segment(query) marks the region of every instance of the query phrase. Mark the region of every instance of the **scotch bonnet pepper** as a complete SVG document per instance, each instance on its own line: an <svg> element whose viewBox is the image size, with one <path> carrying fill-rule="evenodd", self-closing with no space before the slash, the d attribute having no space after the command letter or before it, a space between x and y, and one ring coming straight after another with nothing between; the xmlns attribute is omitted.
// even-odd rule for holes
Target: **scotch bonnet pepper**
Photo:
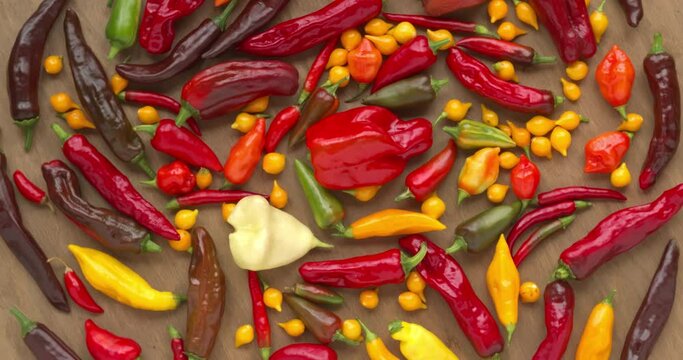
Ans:
<svg viewBox="0 0 683 360"><path fill-rule="evenodd" d="M409 159L428 150L432 144L432 127L429 121L421 118L405 121L400 119L390 111L381 107L371 106L363 106L329 116L311 127L306 134L306 144L311 153L311 159L316 179L325 187L337 190L348 190L368 186L383 185L400 175L403 171Z"/></svg>

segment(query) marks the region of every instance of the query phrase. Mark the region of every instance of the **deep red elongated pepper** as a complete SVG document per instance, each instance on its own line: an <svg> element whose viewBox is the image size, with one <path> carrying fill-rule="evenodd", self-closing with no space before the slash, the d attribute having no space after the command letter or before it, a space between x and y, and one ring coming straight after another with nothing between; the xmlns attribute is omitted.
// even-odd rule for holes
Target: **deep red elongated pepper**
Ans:
<svg viewBox="0 0 683 360"><path fill-rule="evenodd" d="M420 202L428 198L445 178L452 168L455 162L457 154L457 148L454 140L449 140L445 148L424 164L411 172L405 179L406 190L393 200L400 201L406 198L411 197Z"/></svg>
<svg viewBox="0 0 683 360"><path fill-rule="evenodd" d="M559 259L559 264L554 274L555 278L569 278L581 280L586 278L606 262L638 245L652 233L667 223L683 206L683 182L664 192L652 202L619 210L603 219L598 225L585 236L573 244L562 252Z"/></svg>
<svg viewBox="0 0 683 360"><path fill-rule="evenodd" d="M337 37L345 30L356 27L377 16L381 12L382 0L339 0L331 3L323 8L304 16L283 22L259 34L249 37L239 45L239 50L253 55L266 56L287 56L302 52L318 44Z"/></svg>
<svg viewBox="0 0 683 360"><path fill-rule="evenodd" d="M587 7L584 0L530 0L529 2L534 9L540 22L547 28L564 63L570 63L578 60L591 58L597 50L597 46L589 18Z"/></svg>
<svg viewBox="0 0 683 360"><path fill-rule="evenodd" d="M504 347L504 341L500 333L497 322L486 307L477 296L462 268L453 257L422 235L411 235L399 239L399 245L410 254L416 254L423 244L427 244L427 254L421 263L415 268L425 280L430 287L437 291L447 303L460 327L465 334L479 356L485 358L493 356L502 352Z"/></svg>
<svg viewBox="0 0 683 360"><path fill-rule="evenodd" d="M128 178L103 155L81 134L69 135L56 123L51 126L63 142L62 150L67 159L72 163L77 166L86 179L111 206L134 219L141 225L151 231L167 239L174 240L179 240L179 236L173 225L135 189Z"/></svg>
<svg viewBox="0 0 683 360"><path fill-rule="evenodd" d="M117 95L122 101L131 102L143 105L166 109L176 115L177 115L181 108L180 102L166 95L149 91L133 90L127 90L118 93ZM202 134L197 121L193 118L187 118L187 124L193 132L199 136L203 135Z"/></svg>
<svg viewBox="0 0 683 360"><path fill-rule="evenodd" d="M621 163L623 158L630 146L631 141L631 137L628 133L620 131L608 131L593 138L586 143L585 148L585 159L584 172L589 173L599 173L608 174L615 170Z"/></svg>
<svg viewBox="0 0 683 360"><path fill-rule="evenodd" d="M519 267L523 261L538 244L558 231L564 229L572 223L576 217L576 215L569 215L571 216L562 217L540 227L531 234L524 241L513 255L513 259L515 266Z"/></svg>
<svg viewBox="0 0 683 360"><path fill-rule="evenodd" d="M625 201L627 198L620 192L610 189L590 187L580 186L570 186L555 189L541 193L537 197L537 204L540 206L546 206L563 202L577 200L606 199Z"/></svg>
<svg viewBox="0 0 683 360"><path fill-rule="evenodd" d="M193 13L198 8L203 4L204 0L147 0L145 4L145 8L143 13L138 35L138 39L141 46L151 54L161 54L167 52L172 46L175 35L174 22Z"/></svg>
<svg viewBox="0 0 683 360"><path fill-rule="evenodd" d="M630 98L635 76L635 69L630 59L626 53L615 44L597 66L595 74L596 81L598 85L603 98L613 107L619 112L622 118L626 119L626 112L625 108Z"/></svg>
<svg viewBox="0 0 683 360"><path fill-rule="evenodd" d="M674 57L663 49L661 34L655 34L653 44L649 54L643 61L643 65L654 100L654 106L655 128L650 143L648 153L639 177L639 185L641 189L647 189L654 184L658 175L664 169L676 152L680 141L681 125L681 97Z"/></svg>
<svg viewBox="0 0 683 360"><path fill-rule="evenodd" d="M194 207L204 205L226 203L235 203L247 196L258 195L268 199L269 195L260 194L246 191L236 190L201 190L180 196L170 201L166 205L166 209L175 209L189 207Z"/></svg>
<svg viewBox="0 0 683 360"><path fill-rule="evenodd" d="M270 356L271 346L271 330L266 307L263 298L263 292L261 286L261 282L257 273L253 271L248 271L248 285L251 298L253 322L256 334L257 343L262 359L268 360Z"/></svg>
<svg viewBox="0 0 683 360"><path fill-rule="evenodd" d="M591 203L578 200L576 201L568 201L555 204L545 207L537 208L525 214L519 218L508 233L507 241L510 249L514 247L516 241L526 230L539 223L555 219L573 214L578 209L582 209L591 206Z"/></svg>
<svg viewBox="0 0 683 360"><path fill-rule="evenodd" d="M191 192L194 188L196 184L196 177L186 164L180 161L174 161L159 168L155 179L143 183L154 186L155 186L164 193L172 196L185 194Z"/></svg>
<svg viewBox="0 0 683 360"><path fill-rule="evenodd" d="M139 125L135 127L135 131L146 131L154 135L150 142L154 149L194 166L207 168L214 171L221 171L223 168L217 156L209 146L201 139L188 130L177 126L173 120L168 119L164 119L155 125Z"/></svg>
<svg viewBox="0 0 683 360"><path fill-rule="evenodd" d="M407 160L426 151L432 144L432 125L427 119L402 120L385 108L374 106L363 106L329 116L309 128L306 134L306 144L311 153L311 159L314 169L314 174L319 183L328 188L338 190L345 190L368 186L383 185L400 175L404 170Z"/></svg>
<svg viewBox="0 0 683 360"><path fill-rule="evenodd" d="M251 177L258 164L263 150L265 133L265 119L259 118L254 128L240 138L232 147L229 155L224 167L224 177L232 184L239 185L248 181Z"/></svg>
<svg viewBox="0 0 683 360"><path fill-rule="evenodd" d="M27 200L40 205L46 205L52 209L48 199L44 190L43 190L35 184L20 170L16 170L13 174L13 180L20 194Z"/></svg>
<svg viewBox="0 0 683 360"><path fill-rule="evenodd" d="M138 359L142 349L138 343L131 339L118 336L96 325L91 319L87 319L85 323L86 341L87 348L91 356L96 360L133 360Z"/></svg>
<svg viewBox="0 0 683 360"><path fill-rule="evenodd" d="M569 342L573 326L574 298L574 293L572 287L568 282L561 280L556 280L546 285L544 292L546 336L539 346L532 358L534 360L561 360Z"/></svg>
<svg viewBox="0 0 683 360"><path fill-rule="evenodd" d="M522 154L518 163L510 172L510 181L512 189L518 199L527 203L533 199L540 182L540 172L537 166L526 157L526 155Z"/></svg>
<svg viewBox="0 0 683 360"><path fill-rule="evenodd" d="M67 292L72 300L83 309L92 313L103 313L104 311L95 301L92 297L87 288L76 272L62 260L58 258L51 258L47 260L50 262L55 259L64 265L65 268L64 273L64 287L66 288Z"/></svg>
<svg viewBox="0 0 683 360"><path fill-rule="evenodd" d="M389 13L383 12L382 15L386 20L394 22L408 22L414 25L431 29L444 29L453 32L487 36L496 38L499 36L494 32L492 32L482 25L474 23L444 18L419 15L403 14Z"/></svg>
<svg viewBox="0 0 683 360"><path fill-rule="evenodd" d="M397 249L393 249L380 253L337 260L306 262L299 267L299 273L304 281L315 284L345 288L370 288L388 284L396 284L404 282L408 274L425 257L427 250L425 245L413 256L408 256Z"/></svg>
<svg viewBox="0 0 683 360"><path fill-rule="evenodd" d="M274 152L281 141L297 123L301 116L301 108L297 105L292 105L281 110L273 119L267 131L265 139L264 149L266 153Z"/></svg>
<svg viewBox="0 0 683 360"><path fill-rule="evenodd" d="M178 330L173 327L174 326L169 325L167 329L169 334L171 338L171 347L173 356L173 360L188 360L188 356L185 353L184 342L181 335Z"/></svg>
<svg viewBox="0 0 683 360"><path fill-rule="evenodd" d="M491 100L504 107L514 111L539 114L548 116L553 112L555 106L563 101L563 97L555 97L549 90L541 90L503 80L496 75L483 63L456 47L452 47L447 58L447 63L451 71L464 87L482 96Z"/></svg>
<svg viewBox="0 0 683 360"><path fill-rule="evenodd" d="M318 86L321 77L324 72L329 59L339 40L337 36L328 40L314 60L306 76L302 90L298 98L297 104L300 105L304 103Z"/></svg>
<svg viewBox="0 0 683 360"><path fill-rule="evenodd" d="M467 37L457 41L456 46L472 51L497 61L506 60L523 65L527 65L547 63L554 63L557 59L553 56L542 56L531 47L520 44L514 42L486 37Z"/></svg>
<svg viewBox="0 0 683 360"><path fill-rule="evenodd" d="M334 350L327 346L319 344L303 343L297 343L295 344L291 344L281 348L275 352L270 356L270 360L337 360L338 358L336 353Z"/></svg>

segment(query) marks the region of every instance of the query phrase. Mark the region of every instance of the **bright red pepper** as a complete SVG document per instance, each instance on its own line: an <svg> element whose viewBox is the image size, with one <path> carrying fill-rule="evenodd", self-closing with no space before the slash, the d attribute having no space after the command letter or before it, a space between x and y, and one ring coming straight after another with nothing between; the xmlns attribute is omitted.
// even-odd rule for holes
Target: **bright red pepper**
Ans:
<svg viewBox="0 0 683 360"><path fill-rule="evenodd" d="M597 49L596 41L592 29L586 4L584 0L530 0L529 2L534 9L540 22L547 28L564 63L570 63L578 60L591 58L595 53Z"/></svg>
<svg viewBox="0 0 683 360"><path fill-rule="evenodd" d="M604 99L619 112L622 118L626 119L626 111L625 107L631 97L631 93L635 76L635 72L633 64L627 54L615 44L605 56L596 69L595 76L597 82L601 93Z"/></svg>
<svg viewBox="0 0 683 360"><path fill-rule="evenodd" d="M190 207L196 207L202 205L228 203L235 203L245 197L249 196L258 195L268 199L269 195L260 194L246 191L236 190L208 190L201 190L182 195L170 201L166 205L166 209L174 209Z"/></svg>
<svg viewBox="0 0 683 360"><path fill-rule="evenodd" d="M172 46L175 35L174 22L193 13L199 7L203 4L204 0L147 0L145 6L139 30L139 42L142 48L146 49L151 54L162 54L169 50Z"/></svg>
<svg viewBox="0 0 683 360"><path fill-rule="evenodd" d="M263 360L268 360L270 356L271 346L271 330L266 307L263 298L263 292L261 286L261 282L257 273L253 271L248 271L248 285L251 298L253 322L255 328L257 343L261 356Z"/></svg>
<svg viewBox="0 0 683 360"><path fill-rule="evenodd" d="M539 346L532 358L534 360L561 360L569 342L573 326L574 298L574 293L572 287L568 282L561 280L557 280L548 284L544 291L546 336Z"/></svg>
<svg viewBox="0 0 683 360"><path fill-rule="evenodd" d="M309 128L306 134L306 143L310 151L316 179L325 187L337 190L355 189L366 186L383 185L400 175L403 171L409 159L428 150L432 144L432 126L428 120L421 118L410 120L402 120L385 108L374 106L363 106L329 116Z"/></svg>
<svg viewBox="0 0 683 360"><path fill-rule="evenodd" d="M83 309L92 313L103 313L104 311L95 301L92 297L87 288L76 272L70 267L60 258L51 258L46 261L50 262L56 260L64 265L65 268L64 273L64 286L72 300Z"/></svg>
<svg viewBox="0 0 683 360"><path fill-rule="evenodd" d="M264 149L266 153L274 152L281 141L287 134L297 123L301 116L301 108L297 105L292 105L281 110L273 119L269 127L266 135Z"/></svg>
<svg viewBox="0 0 683 360"><path fill-rule="evenodd" d="M626 197L620 192L610 189L599 188L580 186L570 186L555 189L542 193L537 196L537 204L542 207L567 201L597 199L609 199L621 201L625 201Z"/></svg>
<svg viewBox="0 0 683 360"><path fill-rule="evenodd" d="M169 334L171 338L171 347L173 355L173 360L189 360L185 353L184 342L178 330L173 327L169 325L167 329Z"/></svg>
<svg viewBox="0 0 683 360"><path fill-rule="evenodd" d="M117 93L120 100L157 108L163 108L177 115L181 108L181 104L174 99L166 95L149 91L131 90L128 90ZM199 136L203 135L202 134L197 121L193 118L187 118L187 124L193 132Z"/></svg>
<svg viewBox="0 0 683 360"><path fill-rule="evenodd" d="M240 138L232 147L224 167L224 173L225 177L231 184L238 185L245 183L250 179L259 162L263 150L265 133L266 128L265 119L259 118L254 128Z"/></svg>
<svg viewBox="0 0 683 360"><path fill-rule="evenodd" d="M337 360L338 358L336 352L328 346L318 344L302 343L297 343L295 344L291 344L281 348L271 355L270 360Z"/></svg>
<svg viewBox="0 0 683 360"><path fill-rule="evenodd" d="M558 203L545 207L540 207L525 214L517 220L511 229L508 234L507 240L510 250L514 247L516 241L526 230L539 223L573 214L577 209L581 209L592 206L591 203L577 200Z"/></svg>
<svg viewBox="0 0 683 360"><path fill-rule="evenodd" d="M627 133L619 131L609 131L595 137L587 142L585 146L585 159L584 172L589 173L610 173L616 169L622 162L623 157L626 153L630 146L631 138Z"/></svg>
<svg viewBox="0 0 683 360"><path fill-rule="evenodd" d="M540 182L540 172L537 166L526 157L526 155L522 154L518 163L510 172L510 181L512 189L518 199L527 202L534 198L537 189Z"/></svg>
<svg viewBox="0 0 683 360"><path fill-rule="evenodd" d="M164 193L171 196L186 194L192 191L196 184L196 177L186 164L180 161L174 161L159 168L155 179L143 183L155 186Z"/></svg>
<svg viewBox="0 0 683 360"><path fill-rule="evenodd" d="M509 41L484 37L467 37L457 41L456 46L472 51L497 61L506 60L514 62L523 65L527 65L549 63L554 63L557 59L553 56L542 56L531 47Z"/></svg>
<svg viewBox="0 0 683 360"><path fill-rule="evenodd" d="M359 93L362 93L370 83L374 81L382 65L383 59L382 55L372 42L366 38L363 38L359 45L355 48L349 51L347 58L347 65L351 78L359 84Z"/></svg>
<svg viewBox="0 0 683 360"><path fill-rule="evenodd" d="M492 32L482 25L470 22L466 22L453 19L418 15L400 14L388 13L384 12L381 16L387 20L398 23L401 22L408 22L416 26L424 27L430 29L443 29L453 32L473 34L498 38L498 34Z"/></svg>
<svg viewBox="0 0 683 360"><path fill-rule="evenodd" d="M325 70L331 54L335 48L338 42L338 38L335 37L328 40L319 53L312 64L305 79L302 91L298 99L297 104L299 105L303 104L317 87L320 79Z"/></svg>
<svg viewBox="0 0 683 360"><path fill-rule="evenodd" d="M40 205L47 205L51 210L52 208L46 195L45 191L32 182L21 170L16 170L13 174L13 179L16 186L20 194L27 200Z"/></svg>
<svg viewBox="0 0 683 360"><path fill-rule="evenodd" d="M138 343L131 339L118 336L105 329L98 327L92 320L88 319L85 323L86 343L90 355L96 360L133 360L138 359L142 349Z"/></svg>
<svg viewBox="0 0 683 360"><path fill-rule="evenodd" d="M405 179L406 190L397 196L394 200L399 201L411 197L418 201L424 201L435 191L438 186L446 177L451 170L455 162L457 154L457 148L454 140L449 140L445 148L434 156L426 163L412 171Z"/></svg>

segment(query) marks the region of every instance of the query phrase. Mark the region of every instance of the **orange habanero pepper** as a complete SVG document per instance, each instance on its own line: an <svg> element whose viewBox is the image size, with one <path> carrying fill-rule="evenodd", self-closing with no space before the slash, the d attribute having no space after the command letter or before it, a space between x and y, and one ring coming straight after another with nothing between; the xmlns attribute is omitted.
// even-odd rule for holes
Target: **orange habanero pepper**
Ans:
<svg viewBox="0 0 683 360"><path fill-rule="evenodd" d="M363 38L359 46L349 52L347 56L348 67L351 78L359 84L359 89L361 94L370 83L374 80L382 64L382 55L369 39Z"/></svg>
<svg viewBox="0 0 683 360"><path fill-rule="evenodd" d="M631 96L635 73L634 67L628 55L616 45L614 45L597 67L595 76L601 93L604 99L619 112L623 119L627 119L625 107Z"/></svg>

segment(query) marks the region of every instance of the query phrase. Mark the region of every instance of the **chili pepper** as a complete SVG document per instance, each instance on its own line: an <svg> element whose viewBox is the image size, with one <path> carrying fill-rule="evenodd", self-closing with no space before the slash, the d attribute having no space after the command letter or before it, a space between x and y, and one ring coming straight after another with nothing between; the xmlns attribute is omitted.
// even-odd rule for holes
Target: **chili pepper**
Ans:
<svg viewBox="0 0 683 360"><path fill-rule="evenodd" d="M563 97L555 97L549 90L541 90L518 84L508 82L497 77L486 65L454 46L447 57L447 63L451 71L460 82L468 89L502 106L514 111L547 115L551 114L555 106L563 102Z"/></svg>
<svg viewBox="0 0 683 360"><path fill-rule="evenodd" d="M315 59L310 68L304 82L303 88L298 98L297 104L302 105L316 89L332 53L334 50L338 42L338 38L330 38L323 47Z"/></svg>
<svg viewBox="0 0 683 360"><path fill-rule="evenodd" d="M510 180L513 192L514 192L518 199L522 200L523 203L528 204L533 198L540 182L540 172L537 166L532 162L523 154L521 154L519 163L510 171Z"/></svg>
<svg viewBox="0 0 683 360"><path fill-rule="evenodd" d="M609 295L593 308L584 328L575 356L576 360L593 359L609 359L612 346L613 327L614 321L613 298L615 291L613 290Z"/></svg>
<svg viewBox="0 0 683 360"><path fill-rule="evenodd" d="M501 19L505 18L508 12L508 7L507 3L503 0L492 0L488 2L487 10L491 23L494 23Z"/></svg>
<svg viewBox="0 0 683 360"><path fill-rule="evenodd" d="M629 185L631 181L631 175L629 170L625 162L616 169L610 174L610 182L613 187L617 188L621 188L625 187Z"/></svg>
<svg viewBox="0 0 683 360"><path fill-rule="evenodd" d="M388 34L380 36L374 36L366 34L364 37L372 42L373 44L382 55L389 56L396 52L399 48L399 45L397 41L393 36Z"/></svg>
<svg viewBox="0 0 683 360"><path fill-rule="evenodd" d="M487 147L479 150L467 158L462 168L458 178L458 204L468 197L483 193L490 186L496 182L499 174L499 156L500 148L496 147L495 148Z"/></svg>
<svg viewBox="0 0 683 360"><path fill-rule="evenodd" d="M362 106L328 116L308 129L306 139L316 177L319 183L326 188L336 190L345 190L385 184L400 175L403 171L408 159L424 152L432 146L432 125L427 119L401 120L385 108L373 106Z"/></svg>
<svg viewBox="0 0 683 360"><path fill-rule="evenodd" d="M10 103L10 111L15 125L21 128L24 134L24 148L27 152L31 148L33 136L33 128L39 120L40 110L38 90L43 54L46 41L53 24L61 12L66 0L43 0L40 5L26 22L22 26L18 33L12 48L7 64L7 92Z"/></svg>
<svg viewBox="0 0 683 360"><path fill-rule="evenodd" d="M366 351L370 360L399 360L399 358L392 354L390 350L386 346L381 338L379 337L373 332L361 321L357 320L360 324L364 334Z"/></svg>
<svg viewBox="0 0 683 360"><path fill-rule="evenodd" d="M85 322L85 330L86 344L89 354L96 360L131 360L138 359L142 350L139 344L130 338L124 338L98 326L94 321L88 318Z"/></svg>
<svg viewBox="0 0 683 360"><path fill-rule="evenodd" d="M382 56L379 50L375 47L371 41L364 37L361 41L359 46L349 51L347 58L349 71L352 79L359 84L359 88L358 95L347 101L348 102L355 101L364 91L368 86L376 77L383 63Z"/></svg>
<svg viewBox="0 0 683 360"><path fill-rule="evenodd" d="M65 267L64 274L64 285L71 299L83 309L92 313L103 313L104 311L95 301L92 297L82 281L75 271L65 263L62 259L53 257L47 260L48 263L55 259Z"/></svg>
<svg viewBox="0 0 683 360"><path fill-rule="evenodd" d="M486 275L486 282L489 293L494 303L498 317L502 325L506 328L507 334L507 342L509 344L517 323L520 280L519 273L514 263L507 243L503 234L501 234L497 243L493 258L488 268Z"/></svg>
<svg viewBox="0 0 683 360"><path fill-rule="evenodd" d="M650 234L668 222L683 206L683 184L679 184L663 193L652 202L623 209L612 214L603 219L591 232L564 250L560 256L560 261L554 275L557 278L584 279L602 265L618 255L627 251L641 243Z"/></svg>
<svg viewBox="0 0 683 360"><path fill-rule="evenodd" d="M604 11L604 6L607 0L602 0L596 10L591 13L589 18L596 41L599 45L601 39L603 35L606 31L609 24L609 20L607 16Z"/></svg>
<svg viewBox="0 0 683 360"><path fill-rule="evenodd" d="M335 93L339 87L339 83L327 83L315 91L303 107L300 118L294 125L290 133L288 144L290 148L300 143L303 139L308 128L322 119L336 112L339 106L339 100Z"/></svg>
<svg viewBox="0 0 683 360"><path fill-rule="evenodd" d="M427 16L389 13L383 12L382 15L386 20L397 22L408 22L414 25L424 27L431 29L443 29L454 32L493 37L498 37L495 33L490 31L483 25L470 22L466 22L453 19L449 19Z"/></svg>
<svg viewBox="0 0 683 360"><path fill-rule="evenodd" d="M53 270L47 262L47 257L28 229L24 226L20 210L17 204L13 186L7 174L7 160L4 153L0 150L0 234L9 249L37 284L43 294L54 307L63 312L69 312L70 310L67 298Z"/></svg>
<svg viewBox="0 0 683 360"><path fill-rule="evenodd" d="M106 26L106 36L110 44L110 48L108 58L112 59L122 50L124 50L134 45L137 38L137 34L140 21L140 13L142 8L142 4L141 0L112 0L111 13L109 20Z"/></svg>
<svg viewBox="0 0 683 360"><path fill-rule="evenodd" d="M166 52L171 48L175 35L174 23L180 19L191 14L203 4L205 0L184 0L180 1L168 0L146 0L139 31L139 43L149 54L161 54Z"/></svg>
<svg viewBox="0 0 683 360"><path fill-rule="evenodd" d="M454 140L449 140L446 147L424 164L411 172L406 178L405 182L406 190L397 196L394 200L399 201L409 198L413 198L418 201L424 201L435 191L438 186L445 178L453 167L456 159L457 150Z"/></svg>
<svg viewBox="0 0 683 360"><path fill-rule="evenodd" d="M403 356L409 360L428 359L458 360L458 357L435 335L419 324L396 320L389 324L388 329L393 339L400 342L400 350Z"/></svg>
<svg viewBox="0 0 683 360"><path fill-rule="evenodd" d="M20 170L15 170L13 177L14 183L17 189L22 196L27 200L40 205L45 205L52 209L51 205L48 198L46 196L45 191L36 185Z"/></svg>
<svg viewBox="0 0 683 360"><path fill-rule="evenodd" d="M271 330L266 307L263 301L263 295L261 287L261 282L256 272L252 271L248 271L248 283L251 300L253 321L256 333L257 342L260 354L263 359L266 360L270 357L271 345Z"/></svg>
<svg viewBox="0 0 683 360"><path fill-rule="evenodd" d="M591 25L590 24L588 11L584 0L559 1L559 0L548 1L536 0L529 1L537 15L538 19L548 30L559 53L562 60L566 63L570 63L577 60L590 58L595 54L597 47Z"/></svg>
<svg viewBox="0 0 683 360"><path fill-rule="evenodd" d="M254 327L250 324L245 324L240 326L236 329L234 339L235 337L235 348L238 348L244 345L251 343L254 339L255 335L254 334Z"/></svg>
<svg viewBox="0 0 683 360"><path fill-rule="evenodd" d="M285 288L285 292L294 294L309 301L320 304L333 305L339 305L344 302L344 298L334 291L318 285L303 283L296 283L293 287L289 288L290 287Z"/></svg>
<svg viewBox="0 0 683 360"><path fill-rule="evenodd" d="M80 360L80 357L60 338L42 323L33 321L28 318L20 311L13 307L9 311L17 320L21 327L21 334L24 342L36 359Z"/></svg>
<svg viewBox="0 0 683 360"><path fill-rule="evenodd" d="M498 204L503 202L506 196L509 189L509 185L497 184L493 184L488 188L486 192L487 198L490 202Z"/></svg>
<svg viewBox="0 0 683 360"><path fill-rule="evenodd" d="M185 348L183 339L180 333L173 326L169 325L167 328L168 333L171 338L171 347L173 355L173 360L187 360L189 359L185 352Z"/></svg>
<svg viewBox="0 0 683 360"><path fill-rule="evenodd" d="M558 231L566 229L575 219L577 215L571 215L556 219L540 227L536 230L523 242L515 253L513 257L516 266L519 267L523 261L536 246L541 242Z"/></svg>
<svg viewBox="0 0 683 360"><path fill-rule="evenodd" d="M386 209L371 214L359 219L354 222L347 228L341 228L335 236L357 239L365 239L373 237L384 237L445 230L446 226L437 220L425 214L399 209Z"/></svg>
<svg viewBox="0 0 683 360"><path fill-rule="evenodd" d="M549 160L552 159L552 146L551 142L548 137L540 136L532 137L530 146L531 152L536 156L545 158Z"/></svg>
<svg viewBox="0 0 683 360"><path fill-rule="evenodd" d="M51 55L46 57L43 63L43 65L45 72L51 75L58 75L63 69L63 57L55 55Z"/></svg>
<svg viewBox="0 0 683 360"><path fill-rule="evenodd" d="M503 60L495 63L492 66L498 77L506 81L519 82L519 80L515 71L515 68L513 63L507 60ZM492 123L491 121L484 121L488 124L494 126L498 125L497 116L495 119L496 121ZM481 118L484 118L483 113ZM484 104L481 105L484 106Z"/></svg>
<svg viewBox="0 0 683 360"><path fill-rule="evenodd" d="M185 163L176 160L159 168L155 179L143 182L143 184L155 186L164 193L172 196L190 193L194 188L196 184L195 176Z"/></svg>
<svg viewBox="0 0 683 360"><path fill-rule="evenodd" d="M221 63L205 69L198 73L183 86L181 98L182 106L175 123L181 125L191 116L197 119L209 119L218 117L240 108L257 98L274 95L281 96L294 95L298 86L298 71L290 65L280 61L269 60L253 61L232 61Z"/></svg>
<svg viewBox="0 0 683 360"><path fill-rule="evenodd" d="M507 60L518 64L527 65L550 63L554 63L557 57L551 56L544 56L539 53L534 48L513 42L503 40L484 37L465 37L457 42L456 46L472 51L497 61Z"/></svg>
<svg viewBox="0 0 683 360"><path fill-rule="evenodd" d="M158 93L146 91L134 90L129 90L117 93L118 98L123 101L136 103L148 106L151 106L166 109L176 115L181 110L181 104L171 97ZM201 136L202 134L197 122L194 118L188 118L187 123L190 128L196 135Z"/></svg>
<svg viewBox="0 0 683 360"><path fill-rule="evenodd" d="M644 118L640 114L634 113L627 113L627 119L623 120L622 121L617 129L617 130L622 131L626 131L634 133L638 132L642 126L644 122Z"/></svg>
<svg viewBox="0 0 683 360"><path fill-rule="evenodd" d="M541 292L540 289L536 283L530 281L526 281L520 285L519 292L520 300L524 303L532 304L538 301Z"/></svg>
<svg viewBox="0 0 683 360"><path fill-rule="evenodd" d="M585 146L585 158L584 173L610 173L620 165L625 154L630 146L632 135L626 132L616 131L608 131L597 136L588 141Z"/></svg>
<svg viewBox="0 0 683 360"><path fill-rule="evenodd" d="M516 201L511 204L503 204L489 208L461 223L455 229L455 238L453 243L450 247L446 249L446 253L453 253L461 250L465 250L469 252L480 252L490 247L507 228L512 225L524 208L522 201Z"/></svg>
<svg viewBox="0 0 683 360"><path fill-rule="evenodd" d="M651 352L669 317L674 304L675 298L679 256L679 249L677 244L674 240L670 240L664 250L657 269L654 274L647 292L632 322L621 353L621 359L647 359Z"/></svg>
<svg viewBox="0 0 683 360"><path fill-rule="evenodd" d="M330 227L334 227L341 226L345 215L344 207L337 198L315 180L312 169L296 158L295 163L295 168L296 174L305 196L313 214L316 224L322 229L326 229Z"/></svg>
<svg viewBox="0 0 683 360"><path fill-rule="evenodd" d="M261 33L251 36L240 43L239 50L252 55L265 56L285 56L297 54L337 36L347 29L354 28L376 17L381 11L382 4L380 0L342 0L330 4L312 13L280 23Z"/></svg>
<svg viewBox="0 0 683 360"><path fill-rule="evenodd" d="M172 210L181 208L194 207L211 204L230 203L236 202L248 196L257 195L268 199L268 196L251 192L238 190L208 190L201 190L182 195L170 201L166 204L166 208Z"/></svg>
<svg viewBox="0 0 683 360"><path fill-rule="evenodd" d="M288 345L279 349L270 356L270 360L337 360L338 358L335 351L327 346L318 344L300 343Z"/></svg>
<svg viewBox="0 0 683 360"><path fill-rule="evenodd" d="M497 30L497 34L499 35L502 40L508 41L512 41L517 37L523 35L527 33L527 31L523 29L518 27L513 23L509 21L503 21L499 26Z"/></svg>
<svg viewBox="0 0 683 360"><path fill-rule="evenodd" d="M655 183L657 177L663 170L676 152L680 139L681 126L680 121L681 115L680 92L674 58L662 47L662 35L657 33L654 37L652 48L643 63L649 86L655 101L654 109L655 121L655 128L651 139L647 157L640 174L639 183L641 189L647 189Z"/></svg>
<svg viewBox="0 0 683 360"><path fill-rule="evenodd" d="M567 187L558 188L539 194L537 197L537 204L543 207L563 202L583 199L587 200L592 199L608 199L621 201L625 201L626 197L620 192L609 189L580 186L569 186Z"/></svg>
<svg viewBox="0 0 683 360"><path fill-rule="evenodd" d="M508 234L508 243L512 249L513 248L517 239L528 229L535 225L549 220L553 220L573 214L575 211L589 207L593 204L589 202L576 200L574 201L565 201L543 207L538 208L527 213L518 219Z"/></svg>
<svg viewBox="0 0 683 360"><path fill-rule="evenodd" d="M509 136L499 129L481 122L465 119L458 122L458 125L454 127L444 127L443 131L450 135L456 142L459 148L464 149L478 149L486 147L512 148L516 146Z"/></svg>
<svg viewBox="0 0 683 360"><path fill-rule="evenodd" d="M246 134L241 137L233 146L224 166L224 173L226 180L233 184L238 185L243 184L250 179L259 162L263 148L266 127L264 118L259 118L255 127Z"/></svg>
<svg viewBox="0 0 683 360"><path fill-rule="evenodd" d="M599 64L596 70L596 82L598 83L601 94L606 101L619 112L623 119L627 119L626 112L626 105L630 98L635 76L635 71L632 63L627 54L615 44Z"/></svg>
<svg viewBox="0 0 683 360"><path fill-rule="evenodd" d="M627 22L630 26L634 28L638 26L644 14L643 6L641 0L620 0L621 7L625 13Z"/></svg>
<svg viewBox="0 0 683 360"><path fill-rule="evenodd" d="M400 238L399 243L401 248L410 254L416 254L423 244L427 244L427 254L421 263L415 268L424 279L428 285L440 294L449 307L460 327L480 357L490 357L503 351L504 341L499 330L498 325L486 307L477 296L462 268L453 257L422 235L413 235Z"/></svg>
<svg viewBox="0 0 683 360"><path fill-rule="evenodd" d="M574 293L570 284L563 280L556 280L547 284L544 293L545 314L546 336L537 349L532 359L535 360L561 360L569 342L573 326L574 298Z"/></svg>
<svg viewBox="0 0 683 360"><path fill-rule="evenodd" d="M64 31L67 51L73 80L78 92L80 101L89 117L95 124L98 131L110 149L120 160L137 165L151 178L155 175L147 163L143 142L133 129L115 95L110 88L107 76L102 66L92 50L85 41L77 13L70 9L67 9L64 21Z"/></svg>
<svg viewBox="0 0 683 360"><path fill-rule="evenodd" d="M292 105L281 110L273 119L266 133L264 149L268 153L274 152L280 142L286 135L298 122L301 116L301 110L300 106Z"/></svg>
<svg viewBox="0 0 683 360"><path fill-rule="evenodd" d="M190 359L198 358L205 359L209 358L219 332L221 321L225 306L225 294L226 288L224 272L221 268L213 239L203 227L195 227L192 232L192 256L188 272L189 276L187 297L188 303L185 350Z"/></svg>
<svg viewBox="0 0 683 360"><path fill-rule="evenodd" d="M285 293L284 300L297 316L297 317L303 321L306 327L315 338L321 343L326 345L334 341L341 341L349 344L356 345L357 343L346 338L341 332L342 320L334 313L307 300Z"/></svg>
<svg viewBox="0 0 683 360"><path fill-rule="evenodd" d="M373 310L378 307L379 303L379 298L378 289L370 289L364 290L359 293L359 302L362 307L369 310Z"/></svg>
<svg viewBox="0 0 683 360"><path fill-rule="evenodd" d="M449 83L447 79L439 80L425 74L421 74L412 77L397 81L384 87L376 92L363 99L362 103L366 105L373 105L382 106L394 110L402 110L414 108L426 105L435 100L440 90Z"/></svg>

